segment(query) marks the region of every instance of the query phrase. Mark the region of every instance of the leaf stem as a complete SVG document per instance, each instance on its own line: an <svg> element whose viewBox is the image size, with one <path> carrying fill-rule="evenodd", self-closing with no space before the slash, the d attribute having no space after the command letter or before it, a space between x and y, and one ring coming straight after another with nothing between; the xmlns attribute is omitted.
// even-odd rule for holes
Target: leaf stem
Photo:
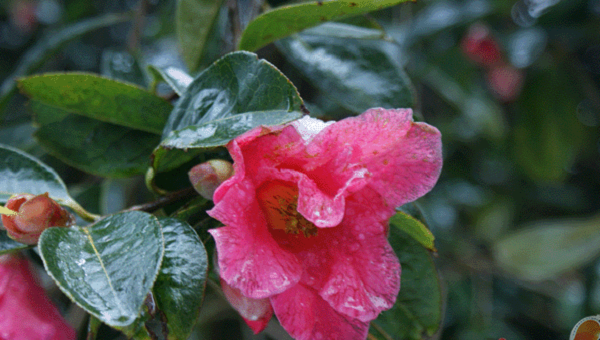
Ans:
<svg viewBox="0 0 600 340"><path fill-rule="evenodd" d="M128 39L128 50L132 55L138 51L143 30L145 21L145 17L148 4L146 0L140 0L138 3L138 7L136 8L133 22L133 26L130 32Z"/></svg>
<svg viewBox="0 0 600 340"><path fill-rule="evenodd" d="M171 193L165 196L163 196L152 202L134 206L124 210L123 212L138 211L153 212L169 204L176 202L185 198L189 198L198 195L193 187L189 187L184 189Z"/></svg>

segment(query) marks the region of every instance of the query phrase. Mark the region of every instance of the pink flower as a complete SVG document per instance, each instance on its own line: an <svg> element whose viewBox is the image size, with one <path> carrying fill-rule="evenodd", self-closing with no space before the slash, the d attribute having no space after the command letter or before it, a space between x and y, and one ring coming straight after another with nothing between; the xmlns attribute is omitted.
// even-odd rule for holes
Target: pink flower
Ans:
<svg viewBox="0 0 600 340"><path fill-rule="evenodd" d="M248 300L268 301L283 327L296 339L366 339L370 321L376 318L380 312L393 306L400 287L400 264L387 240L388 220L395 212L394 208L418 198L430 190L438 179L442 164L440 135L437 129L423 123L413 123L411 109L387 110L379 108L369 110L357 117L329 123L306 117L285 126L256 128L231 141L227 147L234 161L234 175L217 189L213 197L215 206L208 214L224 223L225 227L209 230L215 238L221 279ZM265 315L254 315L257 321L269 316L270 308L264 308ZM232 303L243 314L248 304Z"/></svg>
<svg viewBox="0 0 600 340"><path fill-rule="evenodd" d="M44 289L37 284L29 266L28 261L23 257L15 255L0 256L0 339L5 340L76 340L76 332L65 321L52 303L45 294Z"/></svg>

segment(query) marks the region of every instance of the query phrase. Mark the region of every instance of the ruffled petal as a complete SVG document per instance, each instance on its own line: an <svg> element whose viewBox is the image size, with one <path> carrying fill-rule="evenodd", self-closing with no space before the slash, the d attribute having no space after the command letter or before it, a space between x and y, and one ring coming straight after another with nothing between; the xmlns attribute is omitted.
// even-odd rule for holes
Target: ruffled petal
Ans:
<svg viewBox="0 0 600 340"><path fill-rule="evenodd" d="M273 312L269 298L259 299L252 299L243 295L240 290L230 286L228 283L221 278L220 280L223 292L228 301L236 311L238 311L244 320L253 331L256 334L260 333L267 325L272 316Z"/></svg>
<svg viewBox="0 0 600 340"><path fill-rule="evenodd" d="M369 324L356 319L351 318L336 311L312 289L299 284L282 293L271 297L271 302L276 315L284 329L296 340L314 340L321 339L336 340L365 339L367 336Z"/></svg>
<svg viewBox="0 0 600 340"><path fill-rule="evenodd" d="M256 201L255 190L247 180L232 187L208 214L224 223L225 227L208 230L215 239L221 276L228 284L240 290L245 296L256 299L264 298L281 292L300 281L302 270L300 263L296 256L282 249L274 240L268 231L265 219Z"/></svg>
<svg viewBox="0 0 600 340"><path fill-rule="evenodd" d="M348 198L345 217L340 226L335 230L338 246L329 248L329 267L328 276L319 291L320 296L332 306L337 311L365 322L375 319L380 312L393 306L400 288L400 264L386 237L387 221L394 211L390 209L382 209L385 205L377 193L371 190L366 190Z"/></svg>
<svg viewBox="0 0 600 340"><path fill-rule="evenodd" d="M368 185L375 189L391 206L398 206L414 200L428 192L435 184L439 176L442 164L441 137L437 129L424 123L416 123L412 121L412 110L408 109L389 110L378 108L369 110L357 117L345 119L322 130L307 147L307 152L311 155L326 154L343 156L344 162L331 162L328 168L332 177L343 179L351 178L356 170L364 168L368 170ZM351 156L347 155L347 150L351 150Z"/></svg>

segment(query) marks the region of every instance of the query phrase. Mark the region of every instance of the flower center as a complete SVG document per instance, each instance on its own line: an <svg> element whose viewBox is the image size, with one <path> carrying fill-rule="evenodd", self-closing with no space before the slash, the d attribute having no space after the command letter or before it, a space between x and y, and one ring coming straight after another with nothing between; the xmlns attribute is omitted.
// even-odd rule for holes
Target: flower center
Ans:
<svg viewBox="0 0 600 340"><path fill-rule="evenodd" d="M266 217L267 222L271 229L276 230L281 230L288 234L298 234L301 232L306 238L317 235L317 228L297 211L298 194L298 190L295 185L281 181L270 181L260 186L257 190L257 196L259 204Z"/></svg>

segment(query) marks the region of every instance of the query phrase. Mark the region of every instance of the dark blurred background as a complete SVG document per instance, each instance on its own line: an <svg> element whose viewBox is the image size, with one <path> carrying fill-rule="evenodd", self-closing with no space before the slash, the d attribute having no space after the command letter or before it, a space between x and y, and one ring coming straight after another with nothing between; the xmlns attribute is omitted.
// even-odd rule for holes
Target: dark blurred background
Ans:
<svg viewBox="0 0 600 340"><path fill-rule="evenodd" d="M437 261L445 297L443 327L435 339L565 339L578 319L600 313L600 118L600 0L420 0L372 13L362 19L383 32L388 54L405 70L412 85L416 117L441 129L444 145L444 171L435 189L419 202L427 223L436 237ZM8 0L0 3L0 66L2 122L0 126L0 143L11 145L35 155L59 171L76 198L93 213L110 213L146 199L142 178L103 179L84 174L47 154L33 139L32 115L23 96L15 93L13 78L34 72L79 71L99 73L147 87L151 82L144 65L185 67L174 30L175 1L143 0L143 29L137 34L131 23L140 12L140 1ZM273 322L262 335L254 336L224 300L209 285L201 320L193 339L286 339L285 333ZM313 115L326 119L337 119L356 114L339 96L332 98L289 62L281 45L270 45L260 50L258 55L271 61L287 75L298 88ZM203 67L234 47L226 9L214 30L213 49L204 56ZM252 0L237 0L248 14L239 18L242 28L263 4ZM117 24L91 26L90 19L118 13L131 16ZM157 91L169 98L170 89L162 83ZM364 88L379 86L365 79ZM275 0L269 4L274 7L287 3ZM105 338L117 335L105 328Z"/></svg>

